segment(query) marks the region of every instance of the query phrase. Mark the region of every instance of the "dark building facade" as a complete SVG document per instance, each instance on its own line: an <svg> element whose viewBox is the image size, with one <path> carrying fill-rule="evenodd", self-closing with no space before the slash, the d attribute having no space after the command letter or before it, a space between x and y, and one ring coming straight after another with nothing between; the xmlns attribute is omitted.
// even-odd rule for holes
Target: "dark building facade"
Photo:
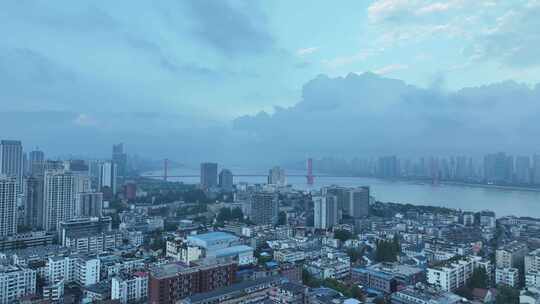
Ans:
<svg viewBox="0 0 540 304"><path fill-rule="evenodd" d="M149 288L149 303L154 304L162 304L175 303L180 300L195 294L202 293L229 286L234 282L237 264L232 261L203 260L190 266L180 263L173 263L159 266L155 268L150 272Z"/></svg>
<svg viewBox="0 0 540 304"><path fill-rule="evenodd" d="M218 165L217 163L202 163L200 166L200 182L202 189L206 189L218 186L218 179L217 175Z"/></svg>

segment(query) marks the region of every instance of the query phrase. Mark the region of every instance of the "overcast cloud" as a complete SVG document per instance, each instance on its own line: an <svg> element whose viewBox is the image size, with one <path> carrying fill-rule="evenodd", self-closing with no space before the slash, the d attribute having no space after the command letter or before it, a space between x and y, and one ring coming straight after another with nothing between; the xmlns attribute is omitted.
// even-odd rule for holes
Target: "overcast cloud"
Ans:
<svg viewBox="0 0 540 304"><path fill-rule="evenodd" d="M202 159L273 162L310 156L336 155L347 156L390 153L424 154L445 152L480 153L495 150L540 152L534 142L539 130L540 79L540 2L536 0L497 1L448 0L444 1L413 0L341 1L337 3L305 1L212 1L200 0L140 2L136 1L63 1L25 0L0 3L1 34L0 55L0 137L22 139L28 149L39 145L50 155L66 154L107 156L113 142L125 142L130 149L144 155L197 162Z"/></svg>

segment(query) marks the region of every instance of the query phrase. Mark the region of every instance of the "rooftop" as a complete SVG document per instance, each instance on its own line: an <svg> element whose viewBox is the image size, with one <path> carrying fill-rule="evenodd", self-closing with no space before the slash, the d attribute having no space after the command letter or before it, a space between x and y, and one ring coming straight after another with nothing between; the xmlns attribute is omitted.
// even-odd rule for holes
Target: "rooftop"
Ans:
<svg viewBox="0 0 540 304"><path fill-rule="evenodd" d="M405 289L398 292L392 294L392 298L399 298L404 295L418 299L422 299L425 301L429 301L434 303L447 304L459 303L462 299L461 297L455 294L441 291L427 287L416 287L410 286Z"/></svg>
<svg viewBox="0 0 540 304"><path fill-rule="evenodd" d="M190 235L188 236L188 240L194 240L207 242L224 241L235 241L239 238L234 235L228 233L222 232L212 232L208 233L195 235Z"/></svg>
<svg viewBox="0 0 540 304"><path fill-rule="evenodd" d="M209 300L209 299L218 298L222 297L228 294L237 293L249 288L252 288L258 285L262 285L270 283L275 283L281 280L281 278L277 276L273 276L271 277L267 277L258 279L251 281L246 281L239 283L231 285L231 286L204 293L194 295L190 297L190 303L196 303Z"/></svg>
<svg viewBox="0 0 540 304"><path fill-rule="evenodd" d="M223 257L235 255L242 253L251 252L255 251L252 247L245 245L239 245L237 246L233 246L226 248L220 249L215 251L214 254L217 257Z"/></svg>

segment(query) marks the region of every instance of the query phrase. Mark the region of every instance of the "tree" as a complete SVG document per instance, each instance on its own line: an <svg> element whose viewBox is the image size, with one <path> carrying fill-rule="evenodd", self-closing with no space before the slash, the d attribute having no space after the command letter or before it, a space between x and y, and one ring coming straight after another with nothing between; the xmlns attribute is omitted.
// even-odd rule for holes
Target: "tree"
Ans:
<svg viewBox="0 0 540 304"><path fill-rule="evenodd" d="M286 225L287 221L287 217L285 212L284 211L280 211L278 215L278 225Z"/></svg>
<svg viewBox="0 0 540 304"><path fill-rule="evenodd" d="M501 285L497 287L497 291L496 302L498 304L519 304L519 291L515 289L505 285Z"/></svg>
<svg viewBox="0 0 540 304"><path fill-rule="evenodd" d="M334 238L338 239L343 242L348 241L346 240L352 239L353 236L352 233L347 230L337 230L335 231L334 232Z"/></svg>
<svg viewBox="0 0 540 304"><path fill-rule="evenodd" d="M376 246L376 254L375 259L379 262L393 262L397 261L397 256L399 253L399 249L398 247L392 239L392 241L382 240L378 240Z"/></svg>
<svg viewBox="0 0 540 304"><path fill-rule="evenodd" d="M400 238L399 234L395 233L393 237L393 243L392 241L393 248L394 250L397 254L401 252Z"/></svg>
<svg viewBox="0 0 540 304"><path fill-rule="evenodd" d="M304 285L308 286L313 288L320 287L321 283L321 282L314 277L310 272L305 269L303 269L302 272L302 280Z"/></svg>
<svg viewBox="0 0 540 304"><path fill-rule="evenodd" d="M242 220L244 216L241 208L237 207L234 207L231 212L231 216L233 219Z"/></svg>
<svg viewBox="0 0 540 304"><path fill-rule="evenodd" d="M365 296L361 289L356 285L355 285L351 288L350 292L352 297L360 301L365 301Z"/></svg>
<svg viewBox="0 0 540 304"><path fill-rule="evenodd" d="M222 207L224 208L221 208L218 214L217 219L218 222L223 222L231 220L231 210L228 208Z"/></svg>
<svg viewBox="0 0 540 304"><path fill-rule="evenodd" d="M358 248L349 248L347 251L348 256L349 256L352 263L354 263L358 262L361 258L363 254L362 255L362 250L361 250Z"/></svg>
<svg viewBox="0 0 540 304"><path fill-rule="evenodd" d="M488 277L487 273L485 269L480 267L474 270L473 273L469 282L469 288L488 288Z"/></svg>
<svg viewBox="0 0 540 304"><path fill-rule="evenodd" d="M373 302L375 304L386 304L386 300L385 299L381 297L377 297Z"/></svg>

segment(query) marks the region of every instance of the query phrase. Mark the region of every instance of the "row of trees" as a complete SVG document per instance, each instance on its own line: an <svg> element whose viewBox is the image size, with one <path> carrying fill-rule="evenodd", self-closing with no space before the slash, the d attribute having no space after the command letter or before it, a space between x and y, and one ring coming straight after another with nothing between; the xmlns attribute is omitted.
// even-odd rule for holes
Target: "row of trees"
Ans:
<svg viewBox="0 0 540 304"><path fill-rule="evenodd" d="M397 261L398 256L401 252L401 248L399 239L399 235L395 234L393 240L378 240L376 244L376 248L375 259L378 262L393 262Z"/></svg>
<svg viewBox="0 0 540 304"><path fill-rule="evenodd" d="M356 285L349 286L337 280L328 278L324 280L320 280L316 278L306 270L304 269L302 273L302 279L304 284L309 287L316 288L322 286L333 289L341 293L346 297L351 298L355 298L361 301L365 300L365 297L361 289Z"/></svg>

